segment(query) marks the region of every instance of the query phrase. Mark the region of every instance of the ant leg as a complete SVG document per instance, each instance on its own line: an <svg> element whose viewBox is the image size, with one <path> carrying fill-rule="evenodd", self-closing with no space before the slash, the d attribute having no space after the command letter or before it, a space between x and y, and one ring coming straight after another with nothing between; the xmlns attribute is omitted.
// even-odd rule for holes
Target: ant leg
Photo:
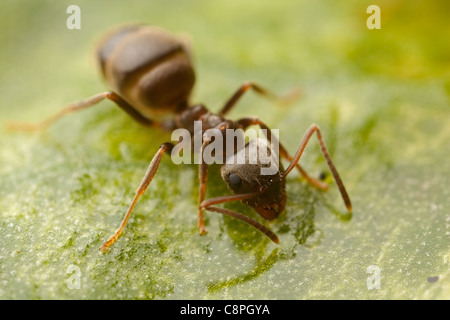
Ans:
<svg viewBox="0 0 450 320"><path fill-rule="evenodd" d="M162 157L165 152L171 152L174 145L168 142L161 145L159 149L153 158L138 188L136 192L132 202L127 211L122 221L120 226L117 230L99 249L104 252L107 252L108 248L116 241L121 234L126 225L137 202L140 197L146 190L156 173L160 163Z"/></svg>
<svg viewBox="0 0 450 320"><path fill-rule="evenodd" d="M206 192L206 185L208 173L208 164L205 163L203 159L203 152L205 147L211 142L209 139L205 139L201 147L200 153L199 176L199 189L198 212L198 216L197 223L200 235L206 234L206 231L204 223L204 214L203 209L204 209L201 205L204 200Z"/></svg>
<svg viewBox="0 0 450 320"><path fill-rule="evenodd" d="M261 129L265 129L266 135L268 140L271 141L271 139L276 139L276 137L272 137L271 131L266 124L262 122L259 118L255 117L249 117L238 120L238 123L243 126L243 130L246 130L249 126L254 125L258 125ZM329 185L319 180L312 177L297 163L296 166L300 173L306 180L309 183L314 187L323 191L328 190ZM293 158L288 152L286 148L278 141L279 151L281 156L286 159L292 162Z"/></svg>
<svg viewBox="0 0 450 320"><path fill-rule="evenodd" d="M70 104L55 114L40 122L34 123L25 123L13 122L8 124L7 127L9 130L22 131L34 131L43 130L67 114L69 114L84 109L97 104L105 99L108 99L115 103L126 112L134 119L143 125L147 126L158 125L153 121L143 116L117 94L111 91L100 93L76 103Z"/></svg>
<svg viewBox="0 0 450 320"><path fill-rule="evenodd" d="M206 210L209 211L220 213L224 215L230 216L242 221L257 229L271 239L274 243L279 244L279 240L276 234L268 228L260 223L246 216L234 211L228 209L211 206L213 205L227 202L236 201L247 199L258 195L258 193L251 193L249 194L243 194L233 195L218 197L206 200L201 202L200 206Z"/></svg>
<svg viewBox="0 0 450 320"><path fill-rule="evenodd" d="M219 112L218 115L223 117L227 113L231 110L244 93L251 89L257 93L264 96L269 99L274 100L280 103L285 104L290 103L298 98L299 94L298 90L294 90L288 94L280 97L252 82L247 82L241 85L241 86L227 102Z"/></svg>
<svg viewBox="0 0 450 320"><path fill-rule="evenodd" d="M307 144L314 133L316 133L321 151L332 173L340 192L344 202L349 212L353 211L351 202L344 185L331 159L327 149L323 140L321 132L319 128L316 124L312 124L307 130L301 142L299 147L287 169L282 174L282 179L284 179L292 170L297 164L305 149Z"/></svg>
<svg viewBox="0 0 450 320"><path fill-rule="evenodd" d="M197 224L199 229L199 233L202 235L206 233L204 222L204 209L201 204L203 203L205 197L206 191L206 187L208 171L208 164L204 162L203 155L205 147L210 144L212 140L212 136L205 132L202 137L203 141L200 151L199 177L199 189L198 212L198 222ZM230 127L226 124L222 124L216 129L220 130L221 134L225 135L226 130Z"/></svg>
<svg viewBox="0 0 450 320"><path fill-rule="evenodd" d="M279 244L279 240L277 235L272 231L271 230L260 223L254 220L253 220L246 216L234 211L228 209L216 207L206 207L205 210L220 213L224 215L230 216L240 220L247 223L248 224L257 229L273 241L274 243Z"/></svg>

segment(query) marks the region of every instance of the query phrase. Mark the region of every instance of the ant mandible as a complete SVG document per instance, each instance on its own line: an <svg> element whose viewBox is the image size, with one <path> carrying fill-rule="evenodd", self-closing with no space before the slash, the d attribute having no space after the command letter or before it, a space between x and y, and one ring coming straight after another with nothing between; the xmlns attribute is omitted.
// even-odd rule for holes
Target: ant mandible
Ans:
<svg viewBox="0 0 450 320"><path fill-rule="evenodd" d="M112 91L102 92L75 104L69 105L54 115L39 123L17 123L9 125L11 129L32 131L44 129L65 115L94 105L105 99L111 100L142 125L170 131L179 128L184 128L194 133L194 121L202 121L202 143L200 151L201 159L206 146L211 143L211 139L204 131L214 128L219 129L224 138L228 129L240 129L245 130L250 126L255 125L266 130L268 140L277 138L271 136L269 127L257 117L247 117L234 121L225 118L226 114L232 109L245 92L252 90L258 94L273 99L281 99L253 82L243 83L217 114L212 113L203 104L189 105L188 100L195 81L195 75L192 64L189 47L185 42L160 28L140 25L133 25L118 28L105 37L98 49L98 58L102 73ZM200 161L199 172L198 225L200 234L205 234L204 210L215 212L230 216L245 222L259 230L274 242L279 243L277 235L268 228L256 221L237 212L216 206L225 202L239 201L252 208L266 220L273 220L284 210L286 201L285 179L295 166L300 173L310 184L319 189L327 190L328 185L321 181L311 177L298 163L310 138L316 133L320 147L335 180L347 209L351 212L351 202L341 179L329 155L318 126L313 124L307 130L294 156L290 155L280 142L278 143L279 154L267 147L272 155L286 159L291 162L285 171L280 162L275 175L261 175L258 169L261 164L251 164L247 161L243 164L222 164L220 175L234 194L205 200L208 166L204 161ZM138 200L148 187L156 173L164 153L170 153L174 146L170 141L161 145L152 160L118 229L99 249L104 252L116 241L123 231ZM155 116L173 113L173 118L159 121L152 120ZM253 143L263 144L257 139L253 139L245 147L245 153ZM227 156L224 151L223 158Z"/></svg>

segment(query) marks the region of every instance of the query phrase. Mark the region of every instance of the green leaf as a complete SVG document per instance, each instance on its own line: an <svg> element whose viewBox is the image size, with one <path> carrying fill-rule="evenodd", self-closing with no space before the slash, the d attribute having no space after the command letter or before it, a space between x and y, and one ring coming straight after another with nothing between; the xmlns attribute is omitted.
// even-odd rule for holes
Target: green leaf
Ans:
<svg viewBox="0 0 450 320"><path fill-rule="evenodd" d="M175 33L190 35L198 76L193 102L203 102L216 112L242 82L252 80L280 94L299 86L303 97L289 107L280 107L249 93L229 115L233 119L256 114L272 128L278 128L284 145L294 154L308 125L317 122L351 197L354 210L352 216L346 215L338 190L328 173L329 192L318 192L293 173L287 181L288 202L280 217L269 223L241 204L226 205L267 225L280 236L278 246L241 221L206 212L207 235L200 236L196 227L198 187L196 165L177 166L166 156L146 193L140 200L124 232L106 255L97 250L117 229L149 163L161 143L170 141L170 134L141 127L108 101L88 110L66 117L42 133L0 132L0 299L449 299L450 153L450 63L446 55L450 50L448 20L449 5L443 2L416 3L381 1L381 30L368 30L366 25L368 1L335 2L261 1L255 3L196 1L112 3L105 1L79 1L82 14L81 30L67 30L65 3L3 0L0 38L2 69L0 74L1 124L11 121L39 121L66 105L107 89L95 68L93 52L98 37L116 24L135 21L159 25ZM314 177L329 170L313 137L301 163ZM217 167L210 168L207 198L229 194ZM379 289L370 289L376 275L379 270ZM72 287L79 280L79 290Z"/></svg>

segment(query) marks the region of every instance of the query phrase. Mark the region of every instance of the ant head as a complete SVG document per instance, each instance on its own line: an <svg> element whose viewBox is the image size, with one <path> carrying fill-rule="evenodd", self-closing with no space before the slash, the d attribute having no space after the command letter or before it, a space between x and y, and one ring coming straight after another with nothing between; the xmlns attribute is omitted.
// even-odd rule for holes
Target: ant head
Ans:
<svg viewBox="0 0 450 320"><path fill-rule="evenodd" d="M253 208L263 217L268 220L274 219L284 210L286 201L285 182L279 171L284 171L280 162L278 152L272 149L270 145L265 139L258 138L250 141L246 146L235 154L227 157L226 162L221 169L221 174L223 179L234 194L245 194L256 193L256 195L248 199L242 200L243 203Z"/></svg>

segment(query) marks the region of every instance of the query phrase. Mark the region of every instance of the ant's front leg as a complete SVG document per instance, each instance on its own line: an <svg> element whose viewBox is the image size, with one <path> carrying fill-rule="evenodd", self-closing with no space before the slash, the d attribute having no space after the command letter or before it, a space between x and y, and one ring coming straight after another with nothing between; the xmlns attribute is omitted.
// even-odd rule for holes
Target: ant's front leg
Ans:
<svg viewBox="0 0 450 320"><path fill-rule="evenodd" d="M122 221L120 226L117 230L102 246L99 250L106 252L111 245L116 241L121 234L126 225L137 202L140 197L146 190L156 173L160 163L162 157L165 152L169 152L170 153L174 146L172 143L168 142L161 145L159 149L153 158L137 190L132 202L127 211Z"/></svg>
<svg viewBox="0 0 450 320"><path fill-rule="evenodd" d="M277 235L272 231L268 228L260 223L250 218L235 211L223 208L212 206L214 205L228 202L237 201L248 199L260 195L256 191L255 193L241 194L225 196L208 199L201 202L199 207L209 211L215 212L235 218L244 222L255 228L264 234L274 242L274 243L279 244L279 240Z"/></svg>
<svg viewBox="0 0 450 320"><path fill-rule="evenodd" d="M206 231L204 223L204 209L201 205L204 200L206 192L206 187L208 171L208 165L205 161L204 156L204 151L207 146L212 142L212 135L206 131L202 136L203 143L200 150L199 161L200 159L199 170L199 189L198 212L198 220L197 224L201 235L206 234ZM214 129L219 130L223 136L224 135L228 126L228 125L223 124L218 127Z"/></svg>
<svg viewBox="0 0 450 320"><path fill-rule="evenodd" d="M208 164L205 163L203 159L203 152L205 145L206 140L202 145L200 156L201 162L199 165L199 187L198 214L197 225L199 229L199 232L201 235L206 234L206 231L204 223L204 214L203 209L204 209L201 205L201 204L204 200L206 192L206 186L208 171Z"/></svg>

